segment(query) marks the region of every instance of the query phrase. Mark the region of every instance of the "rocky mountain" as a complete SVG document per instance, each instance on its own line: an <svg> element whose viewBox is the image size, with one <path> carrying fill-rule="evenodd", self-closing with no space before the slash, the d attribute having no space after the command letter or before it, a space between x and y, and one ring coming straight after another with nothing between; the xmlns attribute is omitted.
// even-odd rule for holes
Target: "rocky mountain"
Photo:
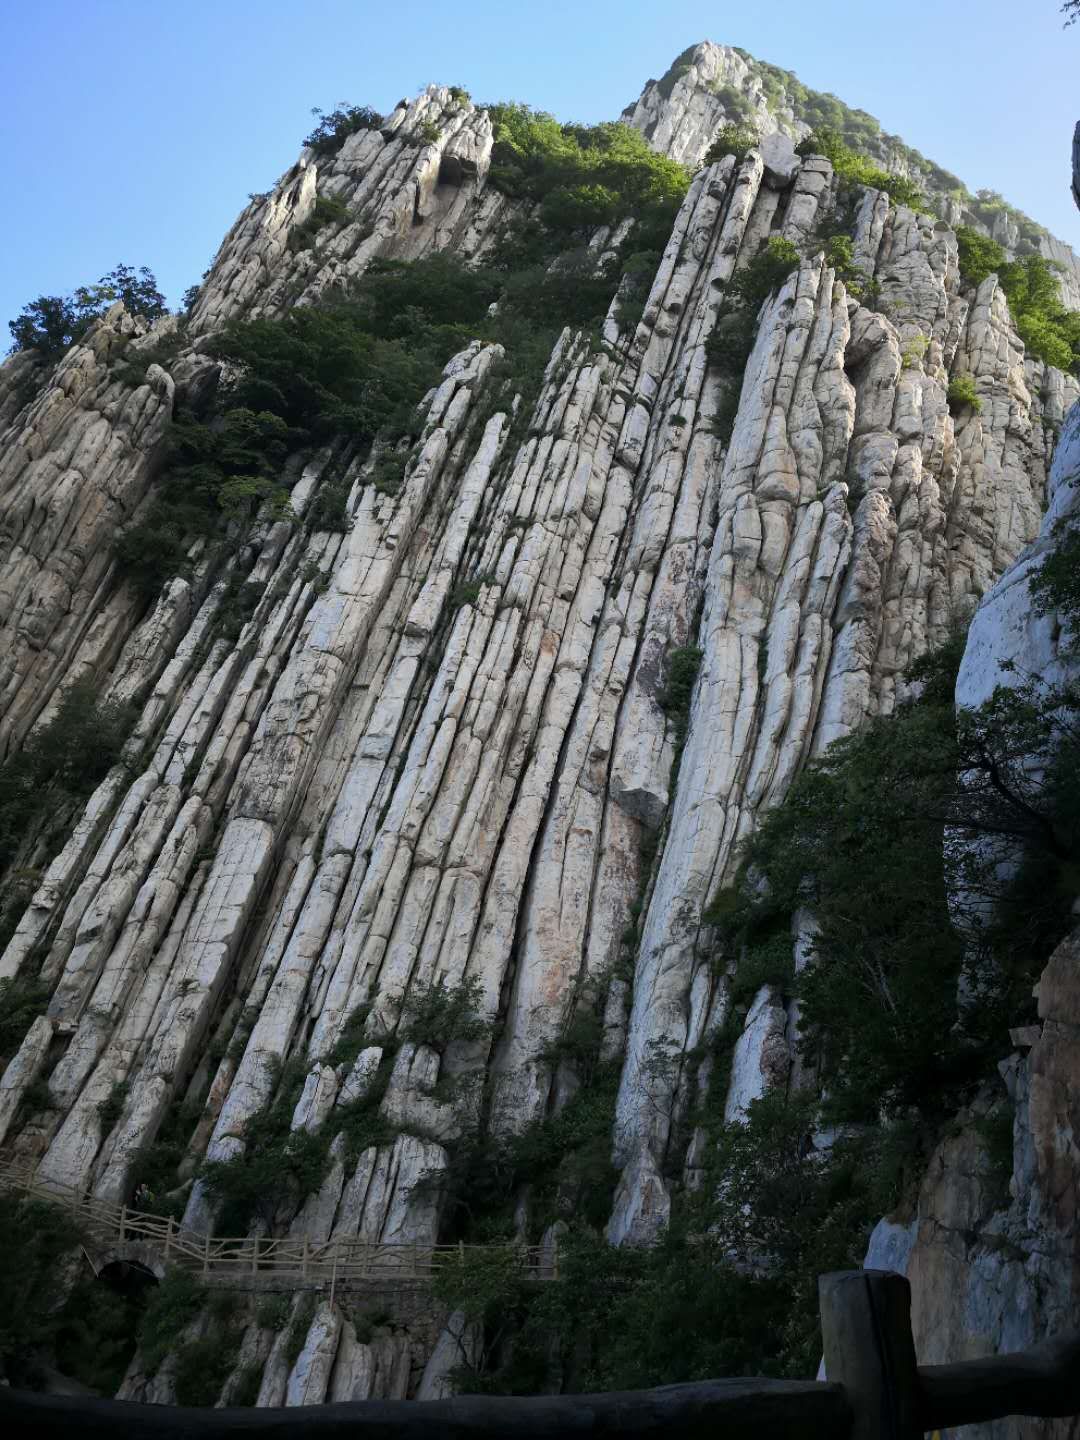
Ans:
<svg viewBox="0 0 1080 1440"><path fill-rule="evenodd" d="M134 532L148 552L184 418L203 413L243 365L215 348L226 327L330 305L384 264L451 256L483 271L551 222L550 202L507 180L497 121L461 92L435 86L364 127L309 146L269 194L254 197L227 235L186 316L148 324L116 303L50 368L24 350L0 367L0 736L11 767L92 688L94 713L125 717L121 748L90 793L31 816L10 846L1 973L25 1014L0 1081L0 1137L44 1182L122 1205L142 1185L194 1233L230 1233L214 1168L298 1136L326 1145L314 1182L253 1223L265 1234L431 1244L448 1236L444 1187L470 1132L518 1137L565 1111L590 1085L570 1038L592 1024L596 1055L616 1076L602 1121L615 1168L604 1226L615 1245L654 1240L708 1140L684 1124L702 1076L687 1064L734 1013L708 905L737 876L740 844L813 757L905 699L905 670L975 610L959 695L977 704L1011 656L1057 645L1061 627L1034 616L1023 587L1069 498L1078 463L1077 379L1027 352L996 272L973 283L961 274L956 225L1063 262L1062 296L1080 296L1080 261L1009 208L989 209L856 112L844 134L884 167L919 176L935 216L845 184L828 158L792 145L835 115L790 75L710 43L685 54L623 114L657 153L694 169L655 252L626 213L578 234L574 275L616 275L599 329L568 322L525 382L512 338L466 340L443 367L399 441L359 441L355 408L335 427L283 434L273 494L250 482L214 537L178 520L183 559L157 590L138 583L113 542ZM1077 1023L1070 949L1051 962L1038 995L1044 1026L1006 1066L1017 1101L1016 1168L1007 1212L981 1186L971 1127L936 1153L915 1216L879 1226L871 1249L916 1274L917 1340L930 1359L1026 1343L1073 1311L1072 1027ZM222 1394L231 1399L244 1375L260 1405L439 1393L467 1341L459 1315L440 1336L431 1310L372 1338L324 1298L314 1313L299 1290L289 1301L304 1323L295 1351L252 1311ZM768 982L752 995L721 1081L726 1119L801 1079L795 1002ZM751 307L752 340L735 376L715 359L719 301L768 254L787 268ZM173 1401L181 1340L155 1375L137 1354L119 1393ZM758 147L702 162L724 124L752 117L765 134ZM560 1232L523 1189L515 1198L518 1234L550 1246ZM798 915L790 942L802 965L813 919Z"/></svg>

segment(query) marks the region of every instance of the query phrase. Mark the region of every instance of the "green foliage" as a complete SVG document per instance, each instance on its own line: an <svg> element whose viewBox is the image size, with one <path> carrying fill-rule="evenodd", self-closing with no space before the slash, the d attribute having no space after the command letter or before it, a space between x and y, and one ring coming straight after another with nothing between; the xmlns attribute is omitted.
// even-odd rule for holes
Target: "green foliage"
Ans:
<svg viewBox="0 0 1080 1440"><path fill-rule="evenodd" d="M41 296L26 305L16 319L9 322L13 350L36 349L47 361L59 358L69 345L82 336L96 317L117 300L122 300L130 313L152 321L167 313L167 306L151 271L145 267L138 269L120 263L94 286L80 287L70 296Z"/></svg>
<svg viewBox="0 0 1080 1440"><path fill-rule="evenodd" d="M241 1368L229 1399L229 1405L239 1407L253 1407L256 1403L261 1386L263 1366L257 1362L253 1362Z"/></svg>
<svg viewBox="0 0 1080 1440"><path fill-rule="evenodd" d="M742 161L749 152L757 147L760 142L760 136L755 126L748 123L729 123L721 127L705 155L703 164L710 165L728 155L734 156L737 161Z"/></svg>
<svg viewBox="0 0 1080 1440"><path fill-rule="evenodd" d="M618 319L623 329L629 329L641 320L651 287L662 257L658 250L630 252L624 264L618 294Z"/></svg>
<svg viewBox="0 0 1080 1440"><path fill-rule="evenodd" d="M734 1007L748 1006L763 986L768 985L789 996L793 992L794 966L793 949L790 926L781 922L779 926L753 937L742 947L731 982L730 991Z"/></svg>
<svg viewBox="0 0 1080 1440"><path fill-rule="evenodd" d="M351 486L346 477L324 476L306 514L306 520L313 532L346 533L352 523L347 507Z"/></svg>
<svg viewBox="0 0 1080 1440"><path fill-rule="evenodd" d="M140 1321L138 1332L139 1345L147 1374L154 1374L167 1356L175 1347L178 1336L198 1315L206 1299L206 1290L189 1271L174 1267L167 1271L165 1277L153 1292Z"/></svg>
<svg viewBox="0 0 1080 1440"><path fill-rule="evenodd" d="M261 1300L256 1312L256 1322L260 1327L278 1332L284 1329L289 1321L291 1310L291 1301L289 1295L272 1295Z"/></svg>
<svg viewBox="0 0 1080 1440"><path fill-rule="evenodd" d="M186 342L186 334L182 325L178 325L171 333L136 351L130 349L125 353L131 356L115 367L115 375L133 388L146 382L149 369L154 363L166 369L176 358Z"/></svg>
<svg viewBox="0 0 1080 1440"><path fill-rule="evenodd" d="M343 100L330 112L324 112L317 107L312 109L312 115L317 118L317 124L302 143L320 157L332 155L341 147L349 136L359 131L380 128L383 118L370 107L351 105Z"/></svg>
<svg viewBox="0 0 1080 1440"><path fill-rule="evenodd" d="M177 1348L174 1382L177 1403L182 1406L210 1407L214 1405L234 1368L240 1345L240 1337L236 1335L224 1335L215 1332L183 1344Z"/></svg>
<svg viewBox="0 0 1080 1440"><path fill-rule="evenodd" d="M372 1008L370 1003L365 1002L353 1009L348 1016L336 1042L324 1058L323 1063L336 1068L343 1067L347 1069L351 1067L361 1050L371 1042L366 1033L366 1027Z"/></svg>
<svg viewBox="0 0 1080 1440"><path fill-rule="evenodd" d="M961 646L957 640L910 672L922 693L888 717L837 743L796 780L784 802L768 813L746 850L747 871L738 903L727 903L721 926L736 944L751 944L763 929L808 905L821 928L814 942L815 960L798 978L802 1047L815 1061L835 1119L864 1121L915 1110L931 1115L949 1111L998 1056L1006 1030L1029 1010L1031 981L1064 928L1080 839L1080 740L1074 732L1080 694L1039 688L1035 681L996 693L978 712L954 711L952 686ZM1012 880L999 866L1002 852L1025 857ZM944 843L946 829L979 843ZM957 1016L957 991L962 976L968 998Z"/></svg>
<svg viewBox="0 0 1080 1440"><path fill-rule="evenodd" d="M1068 311L1061 302L1054 263L1032 253L999 268L999 280L1007 299L1017 331L1029 354L1063 371L1080 373L1080 312Z"/></svg>
<svg viewBox="0 0 1080 1440"><path fill-rule="evenodd" d="M464 106L471 102L471 95L469 91L463 87L455 85L447 87L451 98L457 105Z"/></svg>
<svg viewBox="0 0 1080 1440"><path fill-rule="evenodd" d="M45 1011L51 992L47 984L26 975L0 979L0 1065L5 1065L16 1052L34 1020Z"/></svg>
<svg viewBox="0 0 1080 1440"><path fill-rule="evenodd" d="M74 1287L62 1310L54 1341L55 1363L60 1372L107 1396L116 1392L135 1350L135 1334L141 1309L141 1296L118 1293L101 1280L83 1276Z"/></svg>
<svg viewBox="0 0 1080 1440"><path fill-rule="evenodd" d="M443 976L430 985L413 984L403 1011L401 1027L402 1038L414 1044L426 1046L441 1053L454 1042L475 1043L490 1037L491 1021L482 1013L483 991L479 978L470 976L455 985L447 985Z"/></svg>
<svg viewBox="0 0 1080 1440"><path fill-rule="evenodd" d="M958 227L957 237L961 277L969 284L977 285L995 272L1008 300L1012 318L1029 354L1064 371L1080 372L1080 312L1069 312L1061 302L1054 264L1038 254L1026 255L1012 262L1007 262L1003 248L991 239L967 227Z"/></svg>
<svg viewBox="0 0 1080 1440"><path fill-rule="evenodd" d="M754 112L751 104L734 86L726 85L717 88L714 92L721 103L726 114L734 116L736 126L747 123Z"/></svg>
<svg viewBox="0 0 1080 1440"><path fill-rule="evenodd" d="M339 197L332 195L318 195L310 216L303 222L293 228L288 237L288 248L295 253L301 250L311 248L318 233L327 226L340 226L350 222L353 217L347 205Z"/></svg>
<svg viewBox="0 0 1080 1440"><path fill-rule="evenodd" d="M1054 545L1042 564L1028 582L1036 614L1059 613L1063 621L1075 629L1080 626L1080 528L1066 520L1057 522L1054 531Z"/></svg>
<svg viewBox="0 0 1080 1440"><path fill-rule="evenodd" d="M250 621L265 590L265 584L247 581L244 576L233 573L226 583L219 603L215 621L218 633L234 644L238 641L244 626Z"/></svg>
<svg viewBox="0 0 1080 1440"><path fill-rule="evenodd" d="M792 242L774 234L759 252L747 265L736 271L729 283L728 291L733 300L755 313L767 297L784 282L800 260L799 250Z"/></svg>
<svg viewBox="0 0 1080 1440"><path fill-rule="evenodd" d="M486 582L483 578L468 582L462 582L455 586L448 599L448 606L451 611L467 606L475 606Z"/></svg>
<svg viewBox="0 0 1080 1440"><path fill-rule="evenodd" d="M665 684L657 698L661 708L671 717L674 727L685 737L693 688L704 653L695 646L684 646L668 651L665 662Z"/></svg>
<svg viewBox="0 0 1080 1440"><path fill-rule="evenodd" d="M826 262L833 270L836 278L844 283L849 293L856 299L862 299L868 294L871 283L866 274L855 266L852 240L847 234L833 234L826 239L824 249Z"/></svg>
<svg viewBox="0 0 1080 1440"><path fill-rule="evenodd" d="M959 226L956 230L959 269L963 280L973 286L977 286L992 273L999 273L1006 262L1005 252L996 241L969 227Z"/></svg>
<svg viewBox="0 0 1080 1440"><path fill-rule="evenodd" d="M977 414L981 412L982 402L976 390L974 377L968 374L961 374L953 377L948 385L947 398L950 411L955 416L962 408L969 408Z"/></svg>
<svg viewBox="0 0 1080 1440"><path fill-rule="evenodd" d="M64 1298L60 1262L80 1243L81 1235L65 1211L44 1201L24 1199L11 1190L0 1193L0 1360L6 1380L13 1385L34 1388L40 1383L36 1353L50 1344L57 1330L57 1312Z"/></svg>
<svg viewBox="0 0 1080 1440"><path fill-rule="evenodd" d="M684 49L656 84L661 95L666 99L670 98L675 86L682 77L687 74L692 67L696 46L692 46Z"/></svg>
<svg viewBox="0 0 1080 1440"><path fill-rule="evenodd" d="M919 188L913 181L888 171L854 150L836 129L826 125L814 131L796 147L800 155L820 154L829 159L839 179L849 184L869 187L885 191L895 203L919 210L925 209L925 200Z"/></svg>
<svg viewBox="0 0 1080 1440"><path fill-rule="evenodd" d="M327 1138L304 1129L291 1130L291 1119L304 1084L307 1068L302 1060L278 1068L275 1096L269 1105L248 1120L243 1130L244 1151L225 1160L204 1162L199 1173L209 1196L222 1207L217 1227L224 1234L244 1234L252 1221L260 1218L271 1230L283 1214L292 1212L303 1197L319 1187L327 1168Z"/></svg>
<svg viewBox="0 0 1080 1440"><path fill-rule="evenodd" d="M920 332L906 340L901 348L901 362L903 370L920 366L927 352L930 337Z"/></svg>
<svg viewBox="0 0 1080 1440"><path fill-rule="evenodd" d="M112 1087L107 1098L100 1103L97 1108L102 1134L107 1135L114 1127L121 1116L128 1093L128 1086L126 1082L115 1082Z"/></svg>
<svg viewBox="0 0 1080 1440"><path fill-rule="evenodd" d="M766 298L784 281L800 261L799 250L789 241L774 235L750 262L732 276L723 300L718 308L716 322L705 343L705 351L708 363L731 381L740 380L752 349L756 328L757 315ZM720 417L725 439L730 437L730 426L733 422L738 396L734 386L729 386L726 415Z"/></svg>
<svg viewBox="0 0 1080 1440"><path fill-rule="evenodd" d="M641 133L622 123L606 123L595 126L560 125L552 116L521 104L505 103L487 107L495 130L490 182L506 193L539 201L542 223L555 232L572 232L616 223L628 215L636 218L643 228L659 226L667 232L690 182L686 168L651 150Z"/></svg>
<svg viewBox="0 0 1080 1440"><path fill-rule="evenodd" d="M81 806L118 759L134 716L126 706L100 700L90 679L76 681L63 697L52 720L31 733L21 751L13 753L0 768L0 865L9 866L30 836L51 822L59 822L59 828L47 829L43 839L49 856L66 831L61 818Z"/></svg>
<svg viewBox="0 0 1080 1440"><path fill-rule="evenodd" d="M272 513L287 518L287 493L280 480L283 461L289 452L336 436L364 447L381 431L390 439L415 433L415 407L453 353L469 341L500 289L499 282L442 255L414 264L374 262L350 298L324 307L297 307L281 319L237 323L214 337L210 353L229 364L229 374L206 413L181 412L171 430L167 466L155 505L144 520L121 535L116 551L121 570L148 599L169 576L185 569L187 547L196 536L219 537L231 523L241 526L268 502ZM313 504L310 524L322 529L345 529L343 478L322 487Z"/></svg>
<svg viewBox="0 0 1080 1440"><path fill-rule="evenodd" d="M290 1367L295 1363L302 1350L316 1310L316 1300L314 1295L307 1294L298 1303L289 1326L286 1343L283 1352Z"/></svg>

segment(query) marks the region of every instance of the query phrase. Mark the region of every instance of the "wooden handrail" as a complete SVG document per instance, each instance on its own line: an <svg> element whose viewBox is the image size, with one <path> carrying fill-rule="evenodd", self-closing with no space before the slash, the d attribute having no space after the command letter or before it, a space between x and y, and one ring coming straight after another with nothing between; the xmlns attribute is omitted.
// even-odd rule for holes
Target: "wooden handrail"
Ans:
<svg viewBox="0 0 1080 1440"><path fill-rule="evenodd" d="M513 1397L470 1396L435 1402L373 1401L275 1409L199 1409L53 1396L0 1388L0 1423L7 1422L5 1433L33 1435L34 1440L69 1440L74 1432L83 1440L191 1440L225 1440L233 1435L248 1440L445 1440L502 1440L511 1435L518 1438L632 1434L638 1440L749 1440L841 1440L849 1433L850 1412L840 1385L760 1379L738 1379L662 1387L658 1389L575 1396Z"/></svg>
<svg viewBox="0 0 1080 1440"><path fill-rule="evenodd" d="M917 1366L910 1322L910 1285L898 1274L865 1270L824 1275L819 1281L825 1362L830 1383L727 1380L610 1395L528 1398L466 1397L436 1404L388 1402L293 1408L282 1411L196 1410L28 1395L0 1387L0 1411L39 1437L67 1436L75 1415L81 1435L163 1437L188 1435L195 1419L201 1440L243 1432L251 1440L262 1435L344 1436L359 1427L376 1440L430 1440L443 1436L606 1434L665 1435L672 1440L713 1434L721 1421L725 1436L791 1440L826 1434L851 1440L918 1440L926 1431L1021 1415L1049 1418L1080 1414L1080 1333L1058 1338L1023 1353L935 1366ZM166 1256L187 1261L209 1275L213 1267L269 1270L307 1280L325 1272L334 1284L354 1274L395 1280L428 1279L440 1263L462 1264L469 1250L511 1250L542 1278L541 1247L386 1244L349 1239L312 1243L309 1238L221 1238L187 1232L170 1221L84 1199L69 1191L64 1202L115 1235L164 1239ZM0 1183L57 1200L56 1191L37 1182L31 1166L0 1162Z"/></svg>
<svg viewBox="0 0 1080 1440"><path fill-rule="evenodd" d="M916 1366L910 1319L910 1284L904 1277L885 1271L854 1271L820 1276L819 1283L826 1374L843 1384L852 1407L851 1440L918 1440L930 1430L992 1421L1015 1415L1052 1418L1080 1414L1080 1333L1057 1338L1025 1352L937 1366Z"/></svg>
<svg viewBox="0 0 1080 1440"><path fill-rule="evenodd" d="M926 1430L985 1422L1013 1414L1052 1419L1080 1414L1080 1332L1054 1339L1022 1353L977 1359L946 1365L918 1367L920 1419Z"/></svg>
<svg viewBox="0 0 1080 1440"><path fill-rule="evenodd" d="M207 1276L231 1272L272 1272L280 1280L293 1273L305 1282L330 1277L343 1280L359 1276L380 1280L427 1282L445 1264L461 1264L470 1253L503 1251L515 1255L525 1269L544 1279L542 1247L512 1243L471 1246L361 1240L352 1236L314 1242L307 1236L277 1238L211 1236L185 1228L173 1219L98 1200L66 1186L42 1182L31 1164L0 1159L0 1187L14 1188L30 1196L65 1206L97 1237L123 1243L148 1242L160 1250L162 1262L187 1266Z"/></svg>

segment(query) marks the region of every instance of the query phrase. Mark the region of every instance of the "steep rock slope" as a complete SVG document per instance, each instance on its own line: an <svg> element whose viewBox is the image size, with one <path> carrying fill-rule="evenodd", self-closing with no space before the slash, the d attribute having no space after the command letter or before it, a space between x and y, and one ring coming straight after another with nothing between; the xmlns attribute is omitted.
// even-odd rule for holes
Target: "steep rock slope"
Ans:
<svg viewBox="0 0 1080 1440"><path fill-rule="evenodd" d="M505 222L528 224L528 207L486 184L493 134L487 114L435 86L326 158L310 153L236 221L200 291L178 356L132 387L112 365L159 343L116 306L68 353L30 404L18 403L26 363L17 355L0 373L13 407L0 447L5 743L16 747L83 674L139 712L125 749L43 871L38 836L20 859L35 885L0 961L0 977L41 980L50 993L0 1083L0 1130L46 1180L118 1202L130 1199L139 1161L167 1129L184 1140L175 1182L194 1230L216 1223L198 1164L244 1153L244 1125L267 1108L289 1061L306 1076L290 1124L334 1141L320 1186L277 1223L295 1235L431 1242L440 1235L439 1174L479 1109L495 1134L516 1131L567 1102L580 1081L553 1045L579 1011L601 1008L605 1053L622 1064L612 1141L620 1175L608 1232L615 1241L649 1239L670 1210L673 1120L690 1101L680 1060L724 1020L728 999L701 909L732 872L736 845L811 754L894 704L902 670L974 605L1038 533L1053 439L1078 391L1075 380L1026 357L994 277L965 292L951 229L867 191L857 204L853 250L880 290L875 311L850 296L820 253L837 189L828 161L775 150L722 159L695 174L635 326L613 304L600 337L564 332L525 427L498 381L499 346L475 342L455 357L423 404L423 424L395 494L374 485L364 455L347 470L349 528L322 532L302 519L336 476L327 450L295 457L290 518L265 517L234 564L258 598L242 629L223 623L229 580L196 561L148 610L116 573L109 536L147 504L173 404L214 380L204 338L234 316L272 316L332 293L377 255L410 259L440 248L481 257ZM242 1363L259 1368L263 1405L410 1392L439 1382L407 1342L386 1355L323 1305L298 1356L251 1320ZM719 295L772 235L794 241L803 259L763 308L729 436L722 418L726 387L705 354ZM765 986L750 1009L732 1064L729 1113L789 1076L792 1023L782 998ZM424 1040L408 1015L437 986L468 994L491 1027L445 1046ZM701 648L682 756L664 698L672 651ZM379 1135L356 1150L343 1117L387 1066ZM351 216L302 249L288 244L323 195L347 199ZM653 141L674 151L685 78L671 92ZM173 1399L168 1365L151 1381L134 1368L123 1393ZM983 407L950 414L948 381L970 373Z"/></svg>
<svg viewBox="0 0 1080 1440"><path fill-rule="evenodd" d="M996 195L984 191L973 197L959 179L882 129L876 119L865 111L852 109L835 96L807 89L794 73L758 60L740 48L705 42L684 51L659 81L648 81L637 101L623 112L623 118L643 131L653 144L689 164L699 163L721 125L749 121L764 135L779 132L798 140L820 125L836 129L859 151L868 155L893 172L917 180L935 211L953 225L965 224L990 235L1005 248L1009 256L1034 250L1063 267L1062 290L1069 308L1080 307L1080 259L1072 248Z"/></svg>

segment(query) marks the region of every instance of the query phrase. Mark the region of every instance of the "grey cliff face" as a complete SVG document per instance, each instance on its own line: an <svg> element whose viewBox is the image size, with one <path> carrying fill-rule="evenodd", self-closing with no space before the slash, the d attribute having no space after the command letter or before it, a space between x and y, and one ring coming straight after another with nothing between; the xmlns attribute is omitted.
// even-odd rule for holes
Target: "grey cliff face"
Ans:
<svg viewBox="0 0 1080 1440"><path fill-rule="evenodd" d="M878 309L864 308L808 243L836 197L831 165L775 138L737 164L730 155L694 175L636 326L624 327L613 304L599 344L564 331L522 440L507 402L490 407L501 349L475 342L453 358L423 405L424 427L395 496L366 483L370 461L350 467L345 534L266 517L245 555L262 597L236 639L217 625L227 589L199 560L145 612L115 573L109 536L147 506L178 391L208 382L207 338L233 317L274 316L327 295L378 257L412 259L441 249L479 259L507 222L528 223L528 206L487 186L493 136L489 115L433 86L326 160L308 151L230 230L200 292L179 358L131 389L110 368L121 349L155 342L118 304L68 353L31 404L18 404L27 357L12 356L0 377L0 742L17 747L81 675L139 710L123 759L102 781L32 894L0 962L0 978L40 973L52 997L0 1079L0 1138L49 1180L119 1204L129 1198L134 1162L185 1099L199 1114L183 1166L187 1226L211 1228L215 1217L195 1166L244 1152L243 1125L271 1099L279 1061L300 1060L308 1076L291 1124L332 1134L342 1107L364 1091L411 994L435 982L472 982L500 1038L482 1054L496 1132L513 1133L568 1097L573 1081L545 1057L597 977L610 974L604 1048L622 1064L613 1149L621 1174L608 1232L614 1242L649 1240L669 1214L672 1122L692 1102L677 1062L724 1021L730 997L712 969L703 906L733 872L735 848L813 754L898 702L904 668L978 606L960 696L977 695L1016 646L1055 647L1024 607L1022 582L1065 504L1080 444L1076 380L1026 356L995 278L964 292L953 229L867 190L858 208L854 254L879 287ZM431 1243L439 1238L438 1175L463 1119L432 1092L456 1060L409 1040L398 1049L382 1110L396 1137L346 1163L344 1146L290 1225L294 1235ZM448 1370L476 1339L458 1314L441 1335L359 1338L352 1323L320 1304L299 1357L253 1322L239 1364L261 1368L260 1405L445 1393ZM705 44L668 92L649 86L628 116L658 150L697 163L727 115L716 89L735 86L789 138L802 123L756 94L753 67L732 49ZM762 310L729 442L718 434L722 389L704 354L719 288L775 234L799 244L803 262ZM794 1022L781 997L762 987L734 1052L728 1118L792 1073ZM674 738L659 695L667 653L695 643L704 652L675 786ZM1062 1049L1047 1029L1017 1083L1031 1099L1029 1149L1056 1112ZM287 243L323 195L347 201L352 219L298 251ZM314 453L290 493L298 521L331 478L329 452ZM349 1068L324 1061L359 1006L369 1006L365 1048ZM152 1381L131 1370L123 1395L173 1399L168 1363ZM949 378L971 374L983 406L950 415ZM640 903L640 942L630 979L623 935ZM18 1108L47 1070L48 1105ZM1071 1023L1047 988L1048 1023ZM675 1059L659 1076L647 1059L659 1049ZM643 841L659 845L653 870L642 863ZM919 1231L912 1264L935 1242Z"/></svg>

